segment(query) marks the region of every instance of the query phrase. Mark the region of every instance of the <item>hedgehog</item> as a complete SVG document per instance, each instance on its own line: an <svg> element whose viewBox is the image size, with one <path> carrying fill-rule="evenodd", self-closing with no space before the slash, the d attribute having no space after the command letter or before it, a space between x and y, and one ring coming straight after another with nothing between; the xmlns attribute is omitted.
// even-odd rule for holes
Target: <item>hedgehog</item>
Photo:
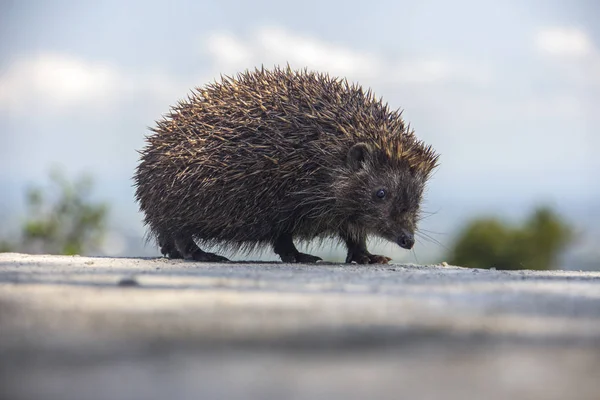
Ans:
<svg viewBox="0 0 600 400"><path fill-rule="evenodd" d="M293 70L289 66L248 70L193 89L151 128L134 175L135 195L151 238L156 240L162 254L168 258L212 262L230 261L221 255L205 251L209 247L217 247L219 251L249 251L270 248L285 262L314 263L323 259L299 251L295 244L330 238L336 239L347 248L346 263L371 264L388 263L392 258L370 253L367 248L367 238L374 237L390 241L405 249L413 249L424 190L439 157L432 147L420 141L402 117L402 110L393 110L369 89L365 91L359 84L308 69Z"/></svg>

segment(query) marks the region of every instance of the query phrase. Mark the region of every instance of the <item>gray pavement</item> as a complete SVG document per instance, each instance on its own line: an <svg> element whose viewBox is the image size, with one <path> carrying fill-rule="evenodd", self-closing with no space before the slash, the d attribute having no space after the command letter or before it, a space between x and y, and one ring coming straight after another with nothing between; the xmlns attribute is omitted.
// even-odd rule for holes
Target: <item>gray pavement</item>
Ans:
<svg viewBox="0 0 600 400"><path fill-rule="evenodd" d="M208 264L160 259L126 259L0 254L0 399L262 399L353 398L460 399L600 399L600 272L530 271L509 272L465 269L456 267L402 265L368 266L331 264L299 265L276 263L244 263Z"/></svg>

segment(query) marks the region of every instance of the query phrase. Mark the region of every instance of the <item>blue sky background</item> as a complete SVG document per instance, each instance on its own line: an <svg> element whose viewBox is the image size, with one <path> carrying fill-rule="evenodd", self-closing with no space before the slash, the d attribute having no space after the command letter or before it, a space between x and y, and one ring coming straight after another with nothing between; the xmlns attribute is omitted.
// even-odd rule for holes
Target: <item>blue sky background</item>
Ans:
<svg viewBox="0 0 600 400"><path fill-rule="evenodd" d="M461 1L204 2L192 1L0 1L0 220L0 234L14 231L23 213L23 189L30 183L45 181L50 166L61 165L70 176L89 171L96 177L96 197L111 202L111 236L105 251L115 254L140 254L142 228L130 181L147 128L193 87L254 66L290 63L294 67L306 67L349 78L373 89L395 108L403 108L417 135L441 152L441 165L430 185L426 209L438 212L425 223L439 241L449 246L457 226L475 213L488 212L516 220L538 203L551 204L573 221L583 235L573 251L597 258L600 233L600 156L600 24L600 3L593 1ZM423 244L415 250L421 262L444 250L439 246ZM386 245L382 246L399 259L414 261L414 255ZM143 254L157 254L150 247Z"/></svg>

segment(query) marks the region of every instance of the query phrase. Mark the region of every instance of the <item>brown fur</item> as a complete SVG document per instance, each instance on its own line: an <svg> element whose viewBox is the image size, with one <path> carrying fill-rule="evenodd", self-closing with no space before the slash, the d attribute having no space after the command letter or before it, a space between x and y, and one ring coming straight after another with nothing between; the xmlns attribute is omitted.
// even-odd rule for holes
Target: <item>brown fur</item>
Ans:
<svg viewBox="0 0 600 400"><path fill-rule="evenodd" d="M173 258L180 257L204 261L223 261L223 257L203 252L197 245L218 245L227 250L250 250L265 245L271 245L284 261L313 262L319 258L297 252L292 240L308 241L316 237L339 237L348 247L348 262L387 262L389 258L370 254L366 249L365 238L371 234L411 247L410 239L415 231L424 187L439 158L433 149L419 141L401 117L401 112L388 110L388 106L360 87L326 75L306 71L293 71L289 68L247 72L197 89L185 101L181 101L152 129L135 175L136 196L152 236L157 238L163 254ZM385 190L384 199L376 197L380 188Z"/></svg>

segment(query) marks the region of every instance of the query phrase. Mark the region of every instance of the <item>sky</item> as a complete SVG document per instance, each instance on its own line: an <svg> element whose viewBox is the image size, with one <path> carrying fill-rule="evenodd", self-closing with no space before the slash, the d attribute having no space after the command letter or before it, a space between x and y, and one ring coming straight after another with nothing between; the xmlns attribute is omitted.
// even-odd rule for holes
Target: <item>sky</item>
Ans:
<svg viewBox="0 0 600 400"><path fill-rule="evenodd" d="M578 218L579 223L592 230L600 220L599 148L600 137L600 4L594 1L426 1L336 1L274 2L126 1L0 1L0 215L5 230L16 225L23 210L23 190L28 184L45 181L50 166L61 166L71 177L87 171L96 177L96 198L112 202L111 228L141 236L143 229L130 181L147 129L193 88L256 66L290 65L330 73L371 88L395 109L400 108L418 136L441 153L440 166L430 183L425 208L437 213L426 222L429 229L446 234L437 239L448 244L452 228L474 212L491 212L506 216L524 215L536 204L547 203Z"/></svg>

